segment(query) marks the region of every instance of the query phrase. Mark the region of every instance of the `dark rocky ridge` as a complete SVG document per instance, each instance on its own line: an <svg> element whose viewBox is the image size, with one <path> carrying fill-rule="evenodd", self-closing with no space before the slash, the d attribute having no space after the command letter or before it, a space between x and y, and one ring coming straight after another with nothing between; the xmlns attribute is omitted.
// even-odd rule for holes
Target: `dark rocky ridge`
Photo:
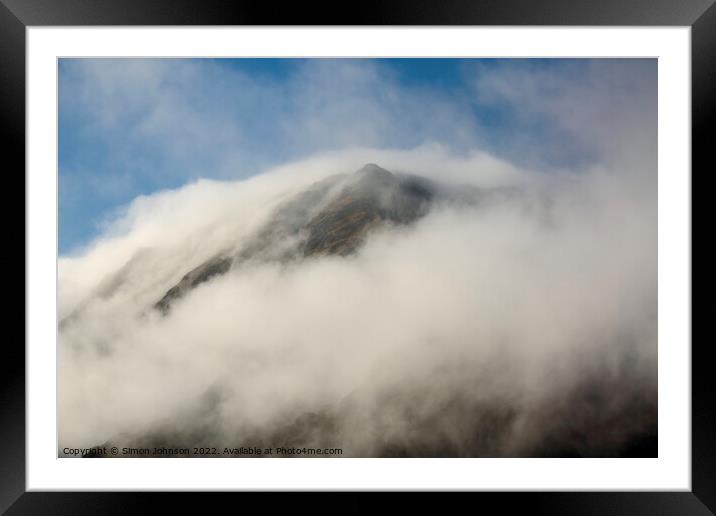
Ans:
<svg viewBox="0 0 716 516"><path fill-rule="evenodd" d="M319 182L280 205L267 223L237 252L224 252L213 257L190 271L155 304L155 308L166 314L173 303L197 286L227 272L232 268L250 261L270 262L274 261L283 262L322 255L348 256L358 250L371 230L388 223L403 225L411 224L426 214L438 193L436 185L421 177L396 175L374 164L368 164L350 176L332 176Z"/></svg>

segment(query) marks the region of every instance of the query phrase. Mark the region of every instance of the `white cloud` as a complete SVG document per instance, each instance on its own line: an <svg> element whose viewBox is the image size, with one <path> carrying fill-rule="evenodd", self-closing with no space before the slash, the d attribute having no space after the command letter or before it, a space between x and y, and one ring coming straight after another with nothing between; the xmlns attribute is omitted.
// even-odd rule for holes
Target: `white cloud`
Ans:
<svg viewBox="0 0 716 516"><path fill-rule="evenodd" d="M373 436L387 414L375 409L390 392L427 393L420 411L438 411L450 396L461 396L471 401L506 398L505 407L528 405L570 390L584 374L608 370L599 361L620 363L631 352L640 360L628 373L649 378L655 373L655 329L656 235L648 201L630 197L613 175L594 173L554 185L480 153L469 159L452 158L436 147L407 152L356 150L312 158L239 183L198 182L182 189L136 200L116 226L85 255L60 260L60 315L76 308L141 249L148 249L124 271L120 288L104 299L94 298L60 334L60 444L83 447L171 421L175 428L192 427L194 416L179 417L215 388L224 396L212 415L225 440L245 426L277 425L292 414L333 409L349 398L352 453L371 454L378 445ZM248 238L279 200L328 174L356 170L368 158L406 172L414 167L439 179L474 184L518 184L548 198L550 205L518 202L481 209L439 209L412 228L375 234L356 258L318 258L288 266L265 264L238 269L199 287L163 318L150 307L185 272L217 252ZM390 418L392 435L410 423L401 412L415 402L408 395ZM499 382L482 375L482 368L495 369Z"/></svg>

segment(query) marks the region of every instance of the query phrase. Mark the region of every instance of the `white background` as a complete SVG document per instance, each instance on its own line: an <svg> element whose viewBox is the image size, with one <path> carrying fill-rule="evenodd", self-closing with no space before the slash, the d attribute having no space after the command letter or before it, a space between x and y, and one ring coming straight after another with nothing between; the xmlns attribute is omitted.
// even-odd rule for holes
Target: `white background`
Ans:
<svg viewBox="0 0 716 516"><path fill-rule="evenodd" d="M48 28L27 29L27 259L27 490L192 489L355 489L610 490L690 490L690 28L677 28L249 28ZM659 459L273 459L57 459L56 430L57 91L57 58L73 56L292 57L322 56L529 57L658 57L659 208L658 213L659 349Z"/></svg>

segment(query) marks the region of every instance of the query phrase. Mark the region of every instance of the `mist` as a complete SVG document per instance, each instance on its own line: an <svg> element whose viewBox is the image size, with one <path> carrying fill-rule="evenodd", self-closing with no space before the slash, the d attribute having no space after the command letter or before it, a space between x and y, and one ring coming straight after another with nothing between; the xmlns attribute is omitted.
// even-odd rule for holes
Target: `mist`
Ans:
<svg viewBox="0 0 716 516"><path fill-rule="evenodd" d="M606 122L598 106L614 106L614 95L600 96L575 84L550 86L571 101L545 102L543 89L515 94L510 68L477 86L487 100L502 98L529 113L533 106L576 140L590 141L590 159L570 165L529 167L536 144L525 138L500 148L474 143L466 151L433 140L405 148L353 145L307 153L242 180L197 179L177 188L139 197L116 212L90 244L58 259L58 387L59 447L84 448L110 442L130 445L205 446L333 446L343 448L343 456L612 456L631 453L629 447L655 435L657 403L657 263L655 98L639 90L633 103L618 102L620 113ZM444 201L409 226L385 225L370 231L359 251L348 256L325 255L285 262L252 261L200 284L163 314L152 306L189 271L224 250L241 248L284 202L327 177L352 174L367 163L375 163L395 174L416 174L451 189L516 192L493 202L466 204ZM592 104L585 110L572 109L579 97Z"/></svg>

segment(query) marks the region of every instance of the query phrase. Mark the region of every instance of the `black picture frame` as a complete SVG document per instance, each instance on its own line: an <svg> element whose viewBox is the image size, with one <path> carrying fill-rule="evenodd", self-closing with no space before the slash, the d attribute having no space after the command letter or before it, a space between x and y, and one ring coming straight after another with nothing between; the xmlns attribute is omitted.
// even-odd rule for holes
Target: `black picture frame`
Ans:
<svg viewBox="0 0 716 516"><path fill-rule="evenodd" d="M716 121L716 7L713 0L500 0L402 0L364 1L352 8L350 4L286 3L280 7L267 2L203 0L0 0L0 122L6 178L18 182L6 191L6 199L19 198L21 189L25 193L25 30L27 26L146 25L537 25L691 26L692 118L692 170L700 170L702 175L716 170L707 128ZM692 338L692 491L686 492L474 493L479 502L496 502L502 510L518 509L554 514L713 514L716 510L716 405L709 395L711 372L710 340ZM25 339L7 338L2 347L0 389L0 510L13 514L125 514L160 507L164 513L176 503L187 509L193 504L205 508L207 494L189 497L187 493L126 493L26 492L25 391ZM19 279L20 257L26 275L25 225L17 224L18 208L5 201L6 238L12 235L14 252L6 254L6 276ZM18 325L26 306L14 300L5 312L5 321ZM240 494L251 501L260 494ZM701 220L692 205L692 220ZM8 255L18 264L13 270ZM699 290L706 290L709 285L700 283ZM346 506L356 511L360 503ZM221 497L237 496L226 492ZM21 241L23 253L17 252Z"/></svg>

